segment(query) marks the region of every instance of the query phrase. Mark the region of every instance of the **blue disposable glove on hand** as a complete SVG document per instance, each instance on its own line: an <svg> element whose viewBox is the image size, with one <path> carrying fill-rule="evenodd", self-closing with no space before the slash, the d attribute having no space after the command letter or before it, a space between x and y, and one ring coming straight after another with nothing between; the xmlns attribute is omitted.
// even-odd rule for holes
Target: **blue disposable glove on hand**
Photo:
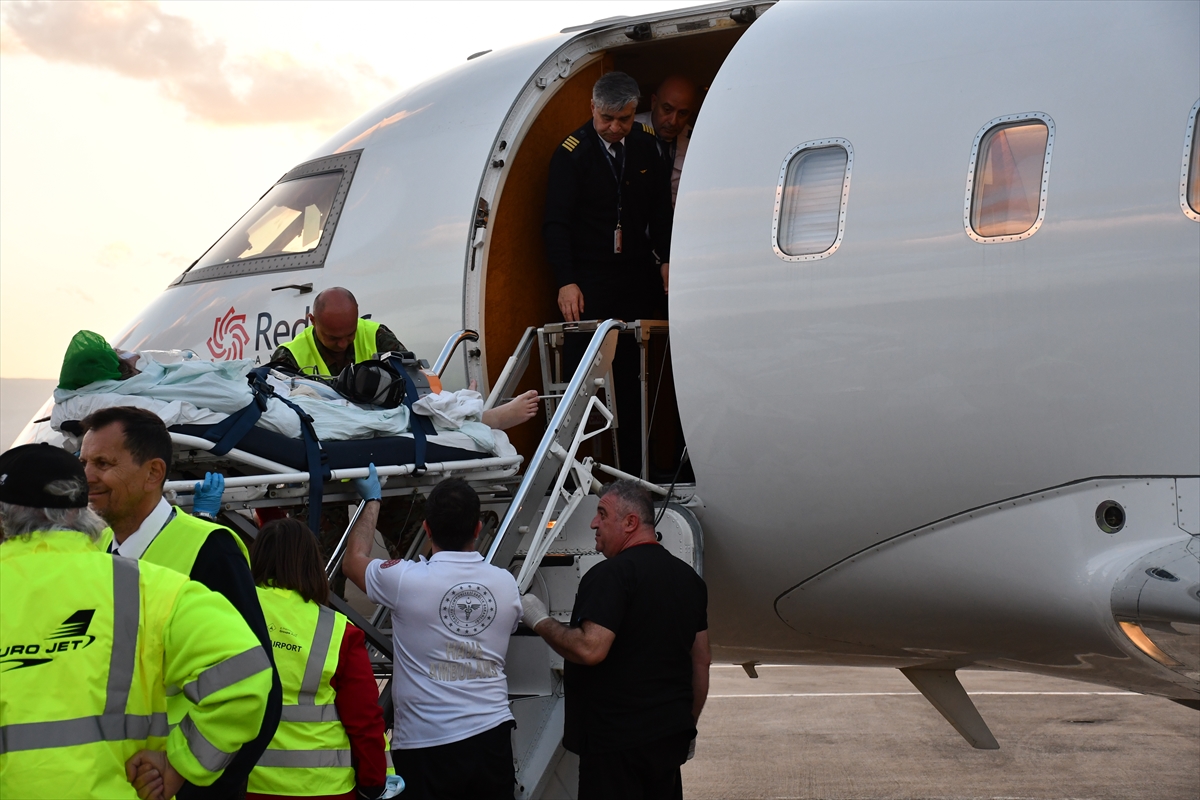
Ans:
<svg viewBox="0 0 1200 800"><path fill-rule="evenodd" d="M365 478L354 479L355 486L360 496L364 501L375 500L381 500L381 486L374 463L369 463L369 475Z"/></svg>
<svg viewBox="0 0 1200 800"><path fill-rule="evenodd" d="M215 516L221 509L221 502L224 490L224 476L220 473L206 473L203 483L197 482L194 487L193 513L203 513Z"/></svg>

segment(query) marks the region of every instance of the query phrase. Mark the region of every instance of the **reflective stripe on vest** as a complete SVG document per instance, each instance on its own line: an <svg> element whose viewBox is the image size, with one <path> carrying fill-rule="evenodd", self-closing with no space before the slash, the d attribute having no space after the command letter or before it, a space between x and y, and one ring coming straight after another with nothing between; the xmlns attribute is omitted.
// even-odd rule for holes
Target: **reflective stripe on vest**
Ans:
<svg viewBox="0 0 1200 800"><path fill-rule="evenodd" d="M255 646L204 671L193 681L183 686L181 690L173 688L167 694L174 695L181 691L193 704L198 704L208 696L248 678L263 670L272 668L270 662L261 646Z"/></svg>
<svg viewBox="0 0 1200 800"><path fill-rule="evenodd" d="M167 735L166 714L127 715L125 711L133 681L140 613L139 569L137 561L113 556L113 635L103 715L56 721L11 724L0 727L0 754L19 751L80 745L103 741L117 741Z"/></svg>
<svg viewBox="0 0 1200 800"><path fill-rule="evenodd" d="M179 726L184 735L191 753L204 768L211 772L220 772L232 761L237 753L228 753L219 749L208 740L196 727L190 716L185 716Z"/></svg>
<svg viewBox="0 0 1200 800"><path fill-rule="evenodd" d="M341 750L280 750L268 749L258 761L258 767L272 767L316 769L333 768L352 768L351 751L347 749ZM305 788L310 788L306 783Z"/></svg>
<svg viewBox="0 0 1200 800"><path fill-rule="evenodd" d="M267 586L258 588L259 599L272 636L276 663L284 691L284 703L278 730L249 777L249 791L262 794L284 794L301 785L308 794L338 795L354 789L355 779L350 757L349 740L336 709L331 681L337 666L347 619L328 608L305 600L294 591Z"/></svg>
<svg viewBox="0 0 1200 800"><path fill-rule="evenodd" d="M321 356L317 346L313 327L309 326L293 339L281 345L290 351L296 361L299 369L303 372L314 373L325 376L331 375L328 367ZM377 331L382 323L359 318L354 341L355 363L371 359L377 352Z"/></svg>

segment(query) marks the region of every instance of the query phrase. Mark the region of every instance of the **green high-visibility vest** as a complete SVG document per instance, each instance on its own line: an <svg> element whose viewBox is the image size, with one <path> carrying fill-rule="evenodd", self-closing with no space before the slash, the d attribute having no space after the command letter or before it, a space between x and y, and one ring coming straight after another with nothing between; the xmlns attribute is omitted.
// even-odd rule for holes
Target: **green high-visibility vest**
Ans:
<svg viewBox="0 0 1200 800"><path fill-rule="evenodd" d="M227 528L192 516L176 506L173 517L155 537L142 555L141 560L167 567L189 576L199 552L213 531L226 531L231 535L249 566L250 562L247 548L239 536Z"/></svg>
<svg viewBox="0 0 1200 800"><path fill-rule="evenodd" d="M5 699L0 704L0 795L7 797L58 797L135 798L136 793L125 777L124 762L140 749L166 750L173 766L192 784L210 785L260 727L271 682L270 663L257 640L227 600L172 570L102 553L86 535L70 531L36 533L0 544L0 664ZM187 712L177 727L168 725L167 686L178 687Z"/></svg>
<svg viewBox="0 0 1200 800"><path fill-rule="evenodd" d="M249 556L246 546L240 537L228 529L210 522L196 518L176 507L173 516L153 540L139 560L168 568L190 577L197 555L211 533L215 531L226 531L231 535L249 566ZM187 712L188 702L182 694L175 693L168 696L168 718L172 725L179 724Z"/></svg>
<svg viewBox="0 0 1200 800"><path fill-rule="evenodd" d="M355 773L352 767L349 738L334 705L335 692L330 684L338 666L340 647L347 622L346 617L328 608L304 599L296 591L270 586L259 586L257 591L272 640L276 666L283 686L283 707L279 726L267 749L250 775L248 791L262 794L301 795L338 795L355 789Z"/></svg>
<svg viewBox="0 0 1200 800"><path fill-rule="evenodd" d="M207 539L208 534L215 530L224 530L230 533L249 564L248 550L240 537L228 528L192 517L181 509L175 508L174 516L157 536L141 558L189 576L199 551ZM105 527L95 545L103 552L109 552L114 536L111 527ZM168 536L167 540L155 548L164 535Z"/></svg>
<svg viewBox="0 0 1200 800"><path fill-rule="evenodd" d="M318 350L313 327L309 326L291 341L283 344L293 355L301 371L311 373L314 369L318 375L330 376L330 372ZM376 335L381 323L359 318L354 343L355 363L369 360L376 354L377 344Z"/></svg>

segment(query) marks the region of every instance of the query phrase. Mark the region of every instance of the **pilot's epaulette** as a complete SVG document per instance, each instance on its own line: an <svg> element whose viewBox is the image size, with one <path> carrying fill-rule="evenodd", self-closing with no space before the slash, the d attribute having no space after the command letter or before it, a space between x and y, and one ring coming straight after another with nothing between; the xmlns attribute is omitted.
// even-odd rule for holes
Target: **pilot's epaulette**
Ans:
<svg viewBox="0 0 1200 800"><path fill-rule="evenodd" d="M638 124L640 124L643 131L651 135L655 135L655 130L651 125L644 122Z"/></svg>
<svg viewBox="0 0 1200 800"><path fill-rule="evenodd" d="M570 135L562 142L561 146L569 152L573 151L580 143L580 140L574 135Z"/></svg>

